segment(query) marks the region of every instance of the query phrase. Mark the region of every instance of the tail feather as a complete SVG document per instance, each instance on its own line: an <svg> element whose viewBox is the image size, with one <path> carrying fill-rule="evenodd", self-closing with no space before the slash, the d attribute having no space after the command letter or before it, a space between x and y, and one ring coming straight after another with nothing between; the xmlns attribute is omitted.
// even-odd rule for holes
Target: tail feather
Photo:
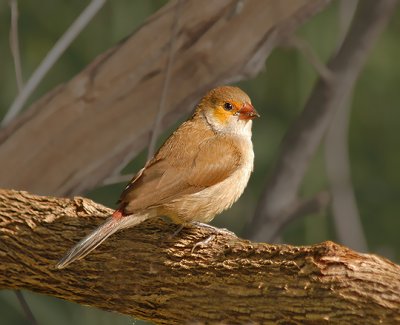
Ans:
<svg viewBox="0 0 400 325"><path fill-rule="evenodd" d="M84 257L96 248L102 243L110 236L119 230L124 228L131 227L135 225L140 223L145 220L148 219L148 215L134 215L130 216L125 216L121 218L117 218L111 217L103 224L79 242L57 263L56 268L60 269L64 268L73 262Z"/></svg>

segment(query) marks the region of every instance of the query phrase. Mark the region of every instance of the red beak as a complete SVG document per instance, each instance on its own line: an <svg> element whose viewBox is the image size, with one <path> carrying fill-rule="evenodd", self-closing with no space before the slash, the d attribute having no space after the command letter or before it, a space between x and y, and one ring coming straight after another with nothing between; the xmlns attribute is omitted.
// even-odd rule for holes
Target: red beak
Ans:
<svg viewBox="0 0 400 325"><path fill-rule="evenodd" d="M241 120L251 120L257 117L261 117L260 116L253 106L251 104L247 103L238 111L240 121Z"/></svg>

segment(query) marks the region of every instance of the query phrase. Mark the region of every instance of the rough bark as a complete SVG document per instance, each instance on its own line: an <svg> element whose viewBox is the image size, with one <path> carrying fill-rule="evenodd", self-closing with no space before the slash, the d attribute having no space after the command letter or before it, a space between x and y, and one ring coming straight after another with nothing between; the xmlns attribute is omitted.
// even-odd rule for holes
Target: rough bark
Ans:
<svg viewBox="0 0 400 325"><path fill-rule="evenodd" d="M383 258L373 255L361 254L330 242L312 246L271 245L251 242L229 235L219 235L206 247L200 247L191 253L194 244L212 234L211 230L197 227L183 230L175 239L168 237L177 227L161 219L150 221L115 235L86 258L73 264L65 270L55 270L54 265L67 249L104 219L112 210L86 199L77 197L72 199L35 196L22 191L0 190L0 289L26 289L62 298L68 300L153 321L160 324L208 323L241 324L259 323L270 324L394 324L400 322L400 267Z"/></svg>
<svg viewBox="0 0 400 325"><path fill-rule="evenodd" d="M1 187L27 190L42 194L62 195L80 193L97 185L114 172L118 173L126 163L146 146L158 106L165 69L166 51L170 38L172 20L175 16L176 1L170 1L166 6L149 18L139 30L127 39L98 57L84 70L66 84L59 86L32 105L12 123L0 131L0 181ZM178 33L175 44L175 57L171 71L171 78L162 126L163 130L192 108L195 102L206 90L218 84L224 84L253 76L264 67L265 58L278 43L305 21L328 4L328 0L268 0L234 1L229 0L209 1L204 5L203 1L187 0L182 3Z"/></svg>

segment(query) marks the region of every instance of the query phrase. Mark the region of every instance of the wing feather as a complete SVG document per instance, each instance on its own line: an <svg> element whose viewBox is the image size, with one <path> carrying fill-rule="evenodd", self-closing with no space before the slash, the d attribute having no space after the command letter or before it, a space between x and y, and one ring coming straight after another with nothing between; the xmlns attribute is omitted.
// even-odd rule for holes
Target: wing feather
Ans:
<svg viewBox="0 0 400 325"><path fill-rule="evenodd" d="M196 134L190 133L192 141L187 141L188 134L174 134L175 138L169 145L168 140L152 160L134 177L121 196L120 202L125 208L126 213L133 213L139 210L158 207L183 195L195 193L221 182L230 176L237 168L241 162L240 151L233 138L226 135L219 135L202 132Z"/></svg>

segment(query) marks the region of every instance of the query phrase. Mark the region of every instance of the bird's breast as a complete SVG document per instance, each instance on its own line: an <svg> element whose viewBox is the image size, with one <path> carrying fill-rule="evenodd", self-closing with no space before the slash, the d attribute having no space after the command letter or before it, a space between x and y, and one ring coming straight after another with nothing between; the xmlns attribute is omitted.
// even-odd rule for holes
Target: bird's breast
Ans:
<svg viewBox="0 0 400 325"><path fill-rule="evenodd" d="M241 154L241 162L236 171L231 174L228 178L217 184L213 185L193 194L182 197L179 203L175 205L178 218L174 221L183 222L189 222L194 221L205 222L209 222L218 214L228 208L239 199L246 187L252 171L254 162L254 154L251 140L239 142Z"/></svg>
<svg viewBox="0 0 400 325"><path fill-rule="evenodd" d="M214 195L216 204L220 203L218 209L215 214L217 214L230 207L233 203L237 201L242 194L248 183L251 174L253 170L254 160L254 154L252 145L250 140L249 143L244 146L242 145L243 159L241 164L235 172L228 178L219 184L214 188L210 188Z"/></svg>

